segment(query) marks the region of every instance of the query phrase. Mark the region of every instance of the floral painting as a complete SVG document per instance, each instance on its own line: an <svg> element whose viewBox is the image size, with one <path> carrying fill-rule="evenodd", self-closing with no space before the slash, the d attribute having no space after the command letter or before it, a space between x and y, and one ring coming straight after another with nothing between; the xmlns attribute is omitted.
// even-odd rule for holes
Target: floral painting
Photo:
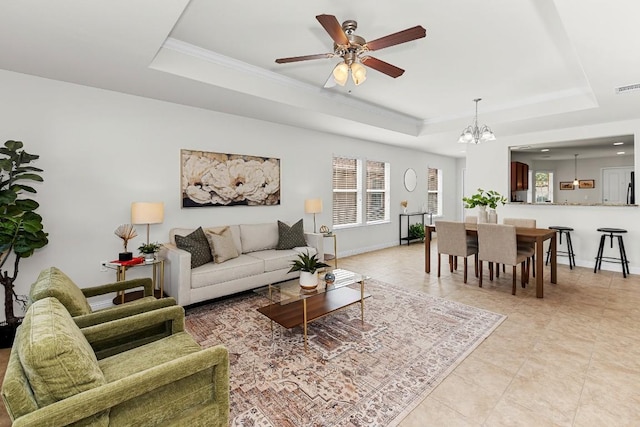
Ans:
<svg viewBox="0 0 640 427"><path fill-rule="evenodd" d="M242 155L189 150L182 149L181 154L181 181L182 207L203 207L244 205L259 206L280 204L280 160L276 158L270 158Z"/></svg>

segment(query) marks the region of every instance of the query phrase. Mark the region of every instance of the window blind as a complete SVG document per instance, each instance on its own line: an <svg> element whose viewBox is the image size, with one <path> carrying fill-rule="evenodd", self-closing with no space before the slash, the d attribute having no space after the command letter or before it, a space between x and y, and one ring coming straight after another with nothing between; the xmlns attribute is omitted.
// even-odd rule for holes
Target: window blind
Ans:
<svg viewBox="0 0 640 427"><path fill-rule="evenodd" d="M334 157L333 160L333 225L353 224L358 222L357 212L358 194L358 164L357 159Z"/></svg>

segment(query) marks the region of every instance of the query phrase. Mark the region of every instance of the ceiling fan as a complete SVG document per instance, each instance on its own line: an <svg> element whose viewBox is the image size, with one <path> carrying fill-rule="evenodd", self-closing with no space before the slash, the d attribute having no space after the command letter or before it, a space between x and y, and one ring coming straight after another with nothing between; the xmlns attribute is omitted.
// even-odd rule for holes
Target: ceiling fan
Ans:
<svg viewBox="0 0 640 427"><path fill-rule="evenodd" d="M366 80L366 70L361 64L395 78L401 76L405 70L369 55L368 52L377 50L425 37L427 31L421 26L417 26L382 37L368 42L362 37L355 34L358 23L354 20L345 20L341 26L335 16L323 14L315 17L334 41L334 51L329 53L283 58L275 59L278 64L326 58L340 57L344 60L334 68L332 75L335 82L344 87L350 71L354 82L357 86Z"/></svg>

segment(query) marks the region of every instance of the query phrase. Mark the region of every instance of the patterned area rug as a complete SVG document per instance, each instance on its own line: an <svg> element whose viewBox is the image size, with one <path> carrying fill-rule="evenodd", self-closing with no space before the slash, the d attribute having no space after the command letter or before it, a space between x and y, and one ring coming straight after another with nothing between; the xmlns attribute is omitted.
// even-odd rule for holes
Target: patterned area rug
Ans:
<svg viewBox="0 0 640 427"><path fill-rule="evenodd" d="M186 328L204 348L222 343L228 348L230 356L230 377L231 421L234 426L395 426L413 409L507 317L502 315L369 279L365 287L372 297L365 299L365 323L361 323L359 303L313 322L309 327L309 351L305 354L301 326L288 331L274 323L272 332L269 319L256 310L269 302L265 295L245 294L187 310Z"/></svg>

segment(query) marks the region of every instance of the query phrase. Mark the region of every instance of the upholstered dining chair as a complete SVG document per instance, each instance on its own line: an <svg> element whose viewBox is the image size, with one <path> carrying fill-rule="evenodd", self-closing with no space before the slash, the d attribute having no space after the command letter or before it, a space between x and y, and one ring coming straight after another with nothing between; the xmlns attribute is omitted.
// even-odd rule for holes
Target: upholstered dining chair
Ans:
<svg viewBox="0 0 640 427"><path fill-rule="evenodd" d="M472 243L467 239L467 235L465 227L465 223L461 222L445 221L435 221L437 237L438 261L438 277L440 277L441 271L441 254L449 255L449 261L450 271L453 272L454 268L454 257L460 256L464 257L464 283L467 283L467 276L468 256L475 255L474 259L475 271L476 277L478 274L478 245Z"/></svg>
<svg viewBox="0 0 640 427"><path fill-rule="evenodd" d="M521 264L521 283L523 288L528 280L528 269L526 266L526 260L533 255L534 251L532 248L518 248L515 226L511 225L482 223L478 225L478 243L479 287L482 287L483 271L483 261L489 262L491 267L491 263L496 263L506 265L510 265L513 267L512 276L512 295L516 295L516 287L517 265ZM493 278L491 269L490 272L490 280Z"/></svg>
<svg viewBox="0 0 640 427"><path fill-rule="evenodd" d="M536 228L536 220L527 218L503 218L503 224L512 225L516 227L531 228ZM518 245L520 249L524 250L528 250L528 248L532 248L534 250L534 254L527 261L528 265L527 267L531 266L532 277L535 277L535 242L519 242Z"/></svg>

